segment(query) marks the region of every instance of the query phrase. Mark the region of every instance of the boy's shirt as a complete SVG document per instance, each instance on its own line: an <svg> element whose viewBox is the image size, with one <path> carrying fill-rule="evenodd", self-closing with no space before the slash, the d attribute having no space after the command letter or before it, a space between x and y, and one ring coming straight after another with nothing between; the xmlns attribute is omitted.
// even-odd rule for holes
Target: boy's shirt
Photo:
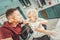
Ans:
<svg viewBox="0 0 60 40"><path fill-rule="evenodd" d="M1 39L5 39L6 38L12 37L13 38L13 40L21 40L19 39L19 35L21 33L21 30L22 28L21 28L21 25L22 23L19 23L16 27L12 27L9 22L5 22L4 25L0 28L0 37ZM10 29L9 31L8 29ZM8 29L5 28L8 28ZM14 31L12 32L12 31ZM12 30L12 31L11 31ZM14 33L13 33L14 32Z"/></svg>
<svg viewBox="0 0 60 40"><path fill-rule="evenodd" d="M32 37L36 38L41 37L46 34L39 32L35 31L34 27L35 28L39 28L44 30L44 28L41 24L39 27L40 21L45 20L41 18L39 18L36 20L37 21L33 23L29 21L29 19L26 20L30 23L29 24L31 27L33 31L33 33L31 37ZM31 38L31 39L32 39L33 38Z"/></svg>

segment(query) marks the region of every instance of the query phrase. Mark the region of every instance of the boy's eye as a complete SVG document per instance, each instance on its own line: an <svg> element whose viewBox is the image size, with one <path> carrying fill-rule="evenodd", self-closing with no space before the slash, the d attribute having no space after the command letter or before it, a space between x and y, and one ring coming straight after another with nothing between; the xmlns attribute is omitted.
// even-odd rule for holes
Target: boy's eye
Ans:
<svg viewBox="0 0 60 40"><path fill-rule="evenodd" d="M16 15L19 16L21 15Z"/></svg>
<svg viewBox="0 0 60 40"><path fill-rule="evenodd" d="M11 19L15 19L17 18L13 18Z"/></svg>

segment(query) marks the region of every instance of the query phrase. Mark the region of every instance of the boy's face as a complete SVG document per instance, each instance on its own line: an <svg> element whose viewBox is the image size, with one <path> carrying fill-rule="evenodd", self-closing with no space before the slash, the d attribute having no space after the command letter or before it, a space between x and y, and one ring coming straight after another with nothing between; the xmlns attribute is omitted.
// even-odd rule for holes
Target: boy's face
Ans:
<svg viewBox="0 0 60 40"><path fill-rule="evenodd" d="M17 23L21 21L21 15L19 11L17 10L16 10L9 16L8 17L8 21L12 23L15 22Z"/></svg>
<svg viewBox="0 0 60 40"><path fill-rule="evenodd" d="M35 11L34 11L30 12L28 19L29 18L32 22L33 20L33 22L37 20L37 15Z"/></svg>

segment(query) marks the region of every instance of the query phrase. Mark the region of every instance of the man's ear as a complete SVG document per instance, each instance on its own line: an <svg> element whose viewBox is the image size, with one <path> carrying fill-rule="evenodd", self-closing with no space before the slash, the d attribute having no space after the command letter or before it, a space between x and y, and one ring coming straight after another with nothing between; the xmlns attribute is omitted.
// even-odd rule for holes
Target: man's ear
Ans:
<svg viewBox="0 0 60 40"><path fill-rule="evenodd" d="M13 21L9 20L7 21L11 23Z"/></svg>

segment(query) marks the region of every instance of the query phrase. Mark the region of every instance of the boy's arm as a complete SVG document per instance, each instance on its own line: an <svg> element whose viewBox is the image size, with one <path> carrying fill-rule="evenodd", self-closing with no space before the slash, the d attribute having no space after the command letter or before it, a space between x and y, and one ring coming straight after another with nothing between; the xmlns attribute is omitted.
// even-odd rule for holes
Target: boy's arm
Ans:
<svg viewBox="0 0 60 40"><path fill-rule="evenodd" d="M39 18L40 24L47 24L48 22L49 21L42 18Z"/></svg>
<svg viewBox="0 0 60 40"><path fill-rule="evenodd" d="M42 24L47 24L49 22L47 20L43 20L39 22Z"/></svg>
<svg viewBox="0 0 60 40"><path fill-rule="evenodd" d="M49 35L53 35L54 33L54 31L44 30L39 28L35 28L35 31L43 33Z"/></svg>

